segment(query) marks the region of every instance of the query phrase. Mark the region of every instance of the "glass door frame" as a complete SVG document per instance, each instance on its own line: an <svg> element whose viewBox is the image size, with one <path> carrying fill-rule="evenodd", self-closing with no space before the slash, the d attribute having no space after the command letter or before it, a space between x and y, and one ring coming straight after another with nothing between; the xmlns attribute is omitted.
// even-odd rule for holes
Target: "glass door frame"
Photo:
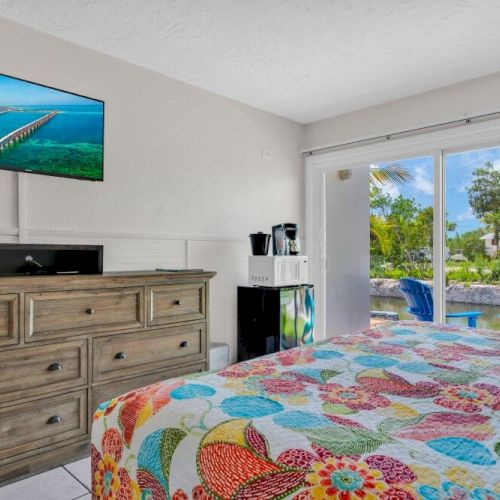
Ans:
<svg viewBox="0 0 500 500"><path fill-rule="evenodd" d="M434 312L433 319L435 322L444 323L446 316L446 272L445 268L446 264L446 172L444 160L444 151L440 150L433 155L434 161L434 180L433 215L433 260L432 264L433 272L433 292Z"/></svg>
<svg viewBox="0 0 500 500"><path fill-rule="evenodd" d="M306 249L310 264L310 280L315 286L317 341L336 333L325 331L326 327L325 311L326 307L326 220L325 175L327 171L359 168L374 163L423 156L432 156L434 160L434 186L433 253L434 321L444 323L446 316L446 259L446 171L445 158L447 154L496 147L500 146L500 119L439 130L434 132L417 134L407 137L364 145L353 148L326 153L305 156L305 171L306 179L305 190L306 212L305 230Z"/></svg>

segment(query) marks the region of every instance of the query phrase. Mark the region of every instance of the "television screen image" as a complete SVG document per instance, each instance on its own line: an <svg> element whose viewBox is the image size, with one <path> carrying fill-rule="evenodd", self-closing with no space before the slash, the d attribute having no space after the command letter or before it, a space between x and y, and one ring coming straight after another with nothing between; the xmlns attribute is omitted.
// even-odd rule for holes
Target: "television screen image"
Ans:
<svg viewBox="0 0 500 500"><path fill-rule="evenodd" d="M103 180L104 102L9 76L0 74L0 169L98 181Z"/></svg>

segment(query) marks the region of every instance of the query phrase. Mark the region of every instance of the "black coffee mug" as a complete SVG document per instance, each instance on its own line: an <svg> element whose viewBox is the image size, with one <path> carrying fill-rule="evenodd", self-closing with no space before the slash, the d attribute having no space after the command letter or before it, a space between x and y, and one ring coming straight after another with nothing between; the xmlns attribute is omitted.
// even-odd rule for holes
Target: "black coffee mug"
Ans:
<svg viewBox="0 0 500 500"><path fill-rule="evenodd" d="M261 232L253 233L249 235L251 243L252 253L254 255L267 255L269 248L269 242L272 235Z"/></svg>

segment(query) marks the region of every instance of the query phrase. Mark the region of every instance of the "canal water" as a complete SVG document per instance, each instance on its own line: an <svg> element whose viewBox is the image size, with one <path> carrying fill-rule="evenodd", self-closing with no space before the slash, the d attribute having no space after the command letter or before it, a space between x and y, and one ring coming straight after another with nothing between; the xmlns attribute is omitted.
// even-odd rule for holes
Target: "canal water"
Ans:
<svg viewBox="0 0 500 500"><path fill-rule="evenodd" d="M461 303L451 303L447 302L447 312L474 311L482 311L483 315L478 318L477 325L478 328L485 328L495 330L500 330L500 306L495 306ZM370 310L379 310L397 312L400 319L414 319L413 316L406 312L407 303L404 299L387 297L371 296ZM450 318L447 322L459 325L467 326L467 318Z"/></svg>

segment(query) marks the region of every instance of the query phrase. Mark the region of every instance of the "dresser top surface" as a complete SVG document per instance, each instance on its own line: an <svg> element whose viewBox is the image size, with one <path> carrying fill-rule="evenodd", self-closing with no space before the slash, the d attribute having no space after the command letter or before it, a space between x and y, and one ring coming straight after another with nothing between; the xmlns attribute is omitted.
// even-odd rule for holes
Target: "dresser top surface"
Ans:
<svg viewBox="0 0 500 500"><path fill-rule="evenodd" d="M37 288L63 289L79 287L92 287L125 286L146 284L150 285L199 281L206 281L214 277L217 273L210 271L175 271L170 272L164 271L145 270L140 271L106 272L102 274L84 275L80 274L62 275L46 275L34 276L30 275L8 276L0 276L0 293Z"/></svg>

